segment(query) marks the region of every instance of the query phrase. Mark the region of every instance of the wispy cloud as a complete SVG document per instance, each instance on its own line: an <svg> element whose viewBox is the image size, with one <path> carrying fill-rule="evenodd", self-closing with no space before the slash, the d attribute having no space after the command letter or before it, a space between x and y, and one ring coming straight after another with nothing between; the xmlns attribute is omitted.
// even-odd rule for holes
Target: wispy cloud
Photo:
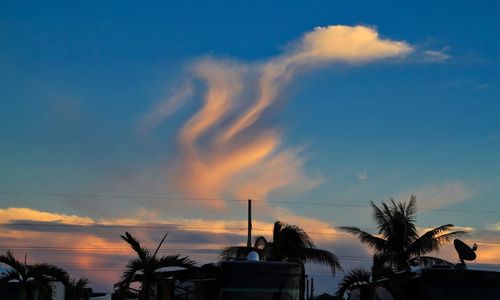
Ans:
<svg viewBox="0 0 500 300"><path fill-rule="evenodd" d="M0 223L9 222L19 220L32 220L47 222L58 222L68 224L88 224L94 221L90 218L86 217L82 217L75 215L71 215L48 212L41 211L29 208L0 208Z"/></svg>
<svg viewBox="0 0 500 300"><path fill-rule="evenodd" d="M193 88L191 82L187 82L175 91L164 100L157 103L155 105L152 109L137 122L136 126L136 130L140 133L144 134L149 132L161 123L165 119L178 110L193 93Z"/></svg>
<svg viewBox="0 0 500 300"><path fill-rule="evenodd" d="M423 53L425 60L432 62L443 62L450 59L451 57L450 55L446 53L447 49L445 48L446 49L438 50L424 50Z"/></svg>
<svg viewBox="0 0 500 300"><path fill-rule="evenodd" d="M368 179L368 175L366 170L364 170L362 171L357 173L356 176L358 181L366 181Z"/></svg>
<svg viewBox="0 0 500 300"><path fill-rule="evenodd" d="M438 208L445 207L452 204L462 202L470 198L473 194L473 190L465 186L465 184L461 182L452 182L439 185L434 185L422 187L408 193L404 193L395 198L402 200L407 200L411 194L416 195L419 207L432 208Z"/></svg>
<svg viewBox="0 0 500 300"><path fill-rule="evenodd" d="M496 135L492 135L486 138L486 141L499 141L500 139L500 134Z"/></svg>
<svg viewBox="0 0 500 300"><path fill-rule="evenodd" d="M297 73L321 67L329 63L341 62L356 65L386 58L402 57L413 50L408 43L381 38L375 29L363 26L329 26L315 28L297 41L282 54L263 62L245 64L233 61L205 58L198 61L191 68L192 77L206 83L206 90L201 108L187 121L178 133L179 155L174 159L175 165L170 171L172 182L179 191L186 195L209 197L233 196L265 199L270 192L289 186L300 186L304 189L316 186L322 179L306 175L304 169L305 160L298 151L286 148L282 141L282 133L268 122L264 123L261 116L270 109L283 90L294 78ZM143 120L149 129L173 111L178 100L172 100L158 106ZM211 205L221 210L224 206L224 202L214 200Z"/></svg>

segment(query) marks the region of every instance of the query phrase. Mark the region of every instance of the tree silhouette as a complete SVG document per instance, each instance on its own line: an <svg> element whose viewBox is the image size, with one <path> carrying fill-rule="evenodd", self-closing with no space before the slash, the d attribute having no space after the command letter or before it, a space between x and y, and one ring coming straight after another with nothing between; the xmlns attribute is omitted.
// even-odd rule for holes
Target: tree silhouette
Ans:
<svg viewBox="0 0 500 300"><path fill-rule="evenodd" d="M157 253L166 235L165 236L154 253L152 253L147 249L141 246L140 242L127 232L121 236L123 240L129 244L131 248L135 251L138 257L136 258L130 259L122 276L120 283L121 289L128 288L131 282L135 279L136 275L140 275L140 279L141 285L139 293L139 299L142 300L148 299L153 293L152 288L152 283L162 279L163 277L162 273L157 270L167 267L174 267L191 268L196 263L187 257L182 257L179 255L170 255L157 257Z"/></svg>
<svg viewBox="0 0 500 300"><path fill-rule="evenodd" d="M263 258L272 261L284 261L300 263L302 265L307 262L317 263L329 266L333 275L338 270L342 269L336 256L332 253L325 250L317 249L309 235L301 228L297 226L284 223L280 221L274 222L273 237L272 241L267 241L265 237L261 236L256 238L253 248L234 246L226 248L221 255L221 259L241 258L245 257L250 251L255 250L261 254Z"/></svg>
<svg viewBox="0 0 500 300"><path fill-rule="evenodd" d="M339 288L335 294L336 299L342 299L347 290L351 290L356 287L367 286L367 288L371 288L369 286L371 283L371 272L366 270L363 268L356 268L349 271L343 278L339 284Z"/></svg>
<svg viewBox="0 0 500 300"><path fill-rule="evenodd" d="M369 202L373 210L373 215L378 231L379 236L375 236L356 227L341 227L339 228L355 236L362 242L368 245L374 250L375 254L384 258L384 263L398 271L409 269L410 265L418 265L447 264L449 263L439 258L423 256L425 254L440 249L441 246L449 242L455 237L465 233L464 231L451 231L455 225L449 224L443 225L430 230L419 236L415 225L417 209L416 204L416 198L413 194L408 202L395 202L392 198L388 203L382 202L380 208L372 202Z"/></svg>
<svg viewBox="0 0 500 300"><path fill-rule="evenodd" d="M20 287L19 300L32 299L38 294L38 299L52 299L52 289L49 284L52 281L60 281L66 285L68 281L68 274L64 270L52 265L43 263L39 264L26 265L17 260L11 251L7 251L7 253L0 255L0 262L8 266L7 270L0 274L0 286L6 285L9 283L18 283Z"/></svg>
<svg viewBox="0 0 500 300"><path fill-rule="evenodd" d="M65 293L65 299L68 300L84 300L88 298L87 293L89 286L89 280L86 278L80 278L78 279L74 278L69 281L65 287L66 288Z"/></svg>

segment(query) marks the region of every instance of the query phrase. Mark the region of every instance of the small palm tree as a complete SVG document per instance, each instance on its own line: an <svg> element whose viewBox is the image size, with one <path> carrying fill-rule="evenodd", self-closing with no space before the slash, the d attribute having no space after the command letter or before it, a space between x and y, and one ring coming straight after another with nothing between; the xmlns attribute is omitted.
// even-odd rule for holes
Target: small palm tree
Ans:
<svg viewBox="0 0 500 300"><path fill-rule="evenodd" d="M182 257L179 255L172 255L157 257L156 255L166 236L166 234L162 240L154 253L152 253L147 249L142 247L138 240L135 239L130 233L126 232L125 235L121 235L122 239L128 243L138 256L137 258L130 259L122 276L120 283L122 288L127 288L135 278L136 274L140 274L141 287L139 293L139 299L142 300L148 299L153 293L152 288L152 283L162 279L163 275L157 270L167 267L175 267L190 268L194 266L195 262L186 257Z"/></svg>
<svg viewBox="0 0 500 300"><path fill-rule="evenodd" d="M355 288L359 288L365 292L363 293L368 293L370 299L372 299L374 295L375 287L374 283L383 278L389 278L395 273L394 270L385 263L386 258L379 254L375 254L373 257L373 263L372 270L370 271L360 267L353 269L346 274L339 284L337 292L335 294L336 299L343 299L344 294L349 290L349 291Z"/></svg>
<svg viewBox="0 0 500 300"><path fill-rule="evenodd" d="M6 251L8 253L0 255L0 262L8 266L7 270L0 274L0 287L9 283L18 283L20 287L19 300L31 299L38 294L38 299L52 299L52 290L49 284L52 281L60 281L65 285L68 281L68 274L63 270L53 265L43 263L39 264L27 265L20 262L16 259L11 251Z"/></svg>
<svg viewBox="0 0 500 300"><path fill-rule="evenodd" d="M72 278L65 287L66 288L65 293L65 299L68 300L84 300L88 298L86 294L89 287L89 280L86 278L78 278L80 279Z"/></svg>
<svg viewBox="0 0 500 300"><path fill-rule="evenodd" d="M226 248L221 255L221 259L242 258L250 251L255 250L262 254L265 259L272 261L282 261L295 262L302 265L307 262L317 263L326 265L330 267L333 275L338 270L342 269L336 256L332 253L325 250L317 249L309 235L300 227L276 221L274 225L272 241L267 241L265 237L261 236L256 239L253 248L235 246Z"/></svg>
<svg viewBox="0 0 500 300"><path fill-rule="evenodd" d="M371 284L371 272L366 270L363 268L355 268L348 272L343 278L339 284L339 288L335 294L336 299L343 299L344 295L348 290L352 290L353 288L366 286L368 289Z"/></svg>
<svg viewBox="0 0 500 300"><path fill-rule="evenodd" d="M447 264L447 262L439 258L423 256L425 254L440 249L440 247L449 242L455 237L465 233L464 231L451 231L455 225L449 224L443 225L430 230L419 236L415 225L417 209L416 206L416 198L413 194L408 202L397 203L391 198L389 203L382 202L381 207L379 207L372 202L370 204L373 210L373 217L377 226L379 236L375 236L356 227L339 227L343 230L359 238L360 241L368 245L379 255L385 259L385 263L397 270L405 270L409 269L410 265L420 265Z"/></svg>

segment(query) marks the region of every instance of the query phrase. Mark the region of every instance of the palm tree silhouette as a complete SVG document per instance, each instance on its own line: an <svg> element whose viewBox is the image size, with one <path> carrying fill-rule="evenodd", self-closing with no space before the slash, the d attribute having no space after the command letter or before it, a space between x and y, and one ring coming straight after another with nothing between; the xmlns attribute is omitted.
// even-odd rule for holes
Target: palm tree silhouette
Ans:
<svg viewBox="0 0 500 300"><path fill-rule="evenodd" d="M87 299L87 290L89 287L89 280L86 278L80 278L78 279L74 278L69 281L65 287L66 288L65 293L65 299L68 300L83 300Z"/></svg>
<svg viewBox="0 0 500 300"><path fill-rule="evenodd" d="M17 260L11 251L7 251L7 253L0 255L0 262L8 266L8 269L3 272L0 276L0 286L15 282L19 284L20 287L19 300L32 299L38 294L38 299L52 299L52 290L49 284L52 281L60 281L66 285L69 279L67 272L53 265L43 263L39 264L26 265Z"/></svg>
<svg viewBox="0 0 500 300"><path fill-rule="evenodd" d="M349 271L343 278L339 284L339 288L335 294L336 299L343 299L344 295L347 291L352 289L356 287L367 286L371 285L372 279L371 272L363 268L356 268Z"/></svg>
<svg viewBox="0 0 500 300"><path fill-rule="evenodd" d="M136 274L140 274L141 287L139 293L139 300L148 299L151 294L153 294L152 287L152 283L163 278L163 274L157 270L167 267L174 267L191 268L196 263L187 257L182 257L179 255L170 255L157 257L157 253L167 235L165 235L154 253L152 253L147 249L141 246L140 242L131 235L130 233L126 232L125 235L121 235L122 239L128 243L138 256L137 258L130 259L122 276L120 283L121 289L126 289L135 278Z"/></svg>
<svg viewBox="0 0 500 300"><path fill-rule="evenodd" d="M444 260L435 257L423 256L425 254L440 249L440 247L449 242L455 237L465 233L464 231L451 231L455 225L449 224L443 225L430 230L419 236L415 225L417 209L416 204L416 196L412 195L408 202L396 202L391 198L389 203L382 202L380 208L372 202L369 202L373 210L373 216L380 236L376 236L362 230L357 227L341 227L339 228L357 237L362 242L368 245L374 250L375 254L383 258L385 264L397 271L406 270L412 265L450 264Z"/></svg>
<svg viewBox="0 0 500 300"><path fill-rule="evenodd" d="M335 274L336 270L342 269L335 254L325 250L317 249L309 235L301 228L295 225L290 225L277 220L274 224L272 241L267 241L265 237L261 236L256 238L253 248L234 246L226 248L221 255L221 259L241 258L245 257L248 252L255 250L261 254L266 259L272 261L282 261L295 262L302 265L307 262L317 263L326 265L330 267L332 274Z"/></svg>
<svg viewBox="0 0 500 300"><path fill-rule="evenodd" d="M368 293L369 297L373 298L376 285L374 284L383 278L390 278L395 272L386 262L387 258L382 255L384 254L373 254L373 265L371 271L365 269L361 267L354 268L348 272L340 282L335 297L338 299L343 299L344 295L347 290L351 290L358 287Z"/></svg>

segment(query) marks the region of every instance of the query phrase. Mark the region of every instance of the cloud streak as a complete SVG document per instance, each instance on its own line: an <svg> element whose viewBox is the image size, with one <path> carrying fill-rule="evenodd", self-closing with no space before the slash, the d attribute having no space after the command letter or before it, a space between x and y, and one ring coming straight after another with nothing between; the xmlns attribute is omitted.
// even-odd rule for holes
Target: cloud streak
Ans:
<svg viewBox="0 0 500 300"><path fill-rule="evenodd" d="M411 193L405 194L400 195L397 199L409 199L409 195L413 194L417 196L419 206L427 208L441 208L453 204L462 202L468 199L472 196L473 192L470 188L466 187L462 182L452 182L439 185L434 185L423 187Z"/></svg>
<svg viewBox="0 0 500 300"><path fill-rule="evenodd" d="M165 100L156 103L152 109L146 115L142 117L136 125L136 130L140 133L145 134L149 132L161 123L165 119L171 115L179 109L184 103L193 93L193 89L192 84L189 82L179 88L171 95Z"/></svg>
<svg viewBox="0 0 500 300"><path fill-rule="evenodd" d="M359 64L387 58L401 57L411 52L412 48L408 43L381 38L375 29L363 26L338 26L318 27L304 35L282 54L263 62L245 64L231 61L208 58L201 59L191 67L191 74L194 80L199 80L207 86L201 107L184 125L178 133L179 155L173 160L177 163L170 171L172 182L179 191L186 195L200 197L221 197L225 196L264 199L273 191L292 186L301 186L302 190L313 187L321 182L321 178L311 178L305 174L304 167L305 161L299 150L289 149L284 146L281 131L264 122L262 117L272 106L286 87L298 73L313 70L328 64L335 63ZM159 105L145 119L147 124L156 124L172 111L171 107L176 107L177 97L169 102ZM224 209L224 202L214 200L210 205L217 209Z"/></svg>

